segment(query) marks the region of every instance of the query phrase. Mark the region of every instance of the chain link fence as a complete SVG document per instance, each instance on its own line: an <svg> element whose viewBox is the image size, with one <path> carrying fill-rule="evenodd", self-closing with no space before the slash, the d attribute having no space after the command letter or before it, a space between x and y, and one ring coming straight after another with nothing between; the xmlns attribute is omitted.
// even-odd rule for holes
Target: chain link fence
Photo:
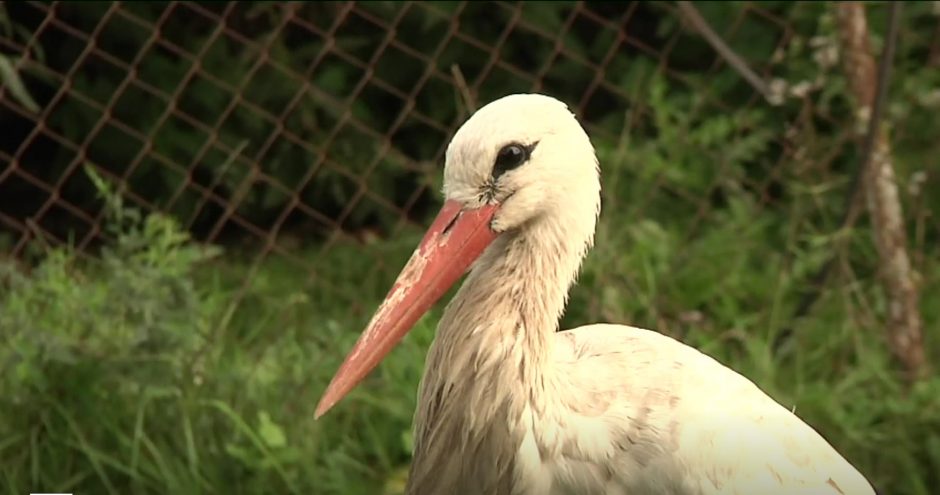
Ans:
<svg viewBox="0 0 940 495"><path fill-rule="evenodd" d="M325 254L349 243L396 235L406 225L421 224L436 206L443 152L450 136L476 106L508 93L539 91L569 102L597 143L606 184L643 179L644 189L621 199L605 197L605 213L623 222L655 216L666 205L680 204L688 239L705 236L738 196L753 199L747 206L776 215L790 207L795 196L811 194L806 211L792 211L792 228L808 236L831 234L856 161L853 116L842 98L837 43L826 4L779 2L706 3L697 6L712 29L773 90L778 101L771 102L722 59L672 3L319 2L315 3L23 3L4 3L0 42L3 80L0 93L0 238L4 251L14 258L29 258L31 244L70 244L86 254L107 238L104 207L83 169L90 167L116 185L123 197L146 210L169 213L202 242L239 246L257 264L279 256L317 279ZM904 32L894 117L937 106L936 94L914 86L940 65L940 26L930 4L912 6ZM912 169L901 171L916 263L931 235L931 201L918 193L938 181L936 176ZM897 119L892 132L896 142L924 140L914 119ZM872 27L881 30L884 8L871 6ZM686 147L692 152L670 154L670 147ZM299 256L300 246L318 254ZM676 161L656 165L653 158ZM677 167L693 171L679 177Z"/></svg>

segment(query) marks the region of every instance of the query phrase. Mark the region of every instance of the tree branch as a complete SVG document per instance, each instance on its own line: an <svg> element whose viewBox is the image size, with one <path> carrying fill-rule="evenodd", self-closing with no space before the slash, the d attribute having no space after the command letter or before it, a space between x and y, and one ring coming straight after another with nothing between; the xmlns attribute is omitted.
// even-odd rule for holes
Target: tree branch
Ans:
<svg viewBox="0 0 940 495"><path fill-rule="evenodd" d="M775 94L767 83L751 69L745 61L725 43L721 37L715 32L693 4L689 1L677 1L680 12L686 19L703 37L709 44L729 65L733 69L767 100L773 104L779 103L781 95Z"/></svg>

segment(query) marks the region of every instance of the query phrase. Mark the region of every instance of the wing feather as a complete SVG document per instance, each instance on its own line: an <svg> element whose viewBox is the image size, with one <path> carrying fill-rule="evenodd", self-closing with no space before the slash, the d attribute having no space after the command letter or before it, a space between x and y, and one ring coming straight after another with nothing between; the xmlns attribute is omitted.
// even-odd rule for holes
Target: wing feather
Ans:
<svg viewBox="0 0 940 495"><path fill-rule="evenodd" d="M616 471L608 482L607 493L757 494L875 495L871 485L819 433L766 394L751 381L695 349L656 332L617 325L594 325L558 333L555 358L576 393L567 398L561 410L570 411L564 421L576 427L568 428L557 453L560 473L565 473L564 463L611 463ZM566 476L574 489L577 475Z"/></svg>

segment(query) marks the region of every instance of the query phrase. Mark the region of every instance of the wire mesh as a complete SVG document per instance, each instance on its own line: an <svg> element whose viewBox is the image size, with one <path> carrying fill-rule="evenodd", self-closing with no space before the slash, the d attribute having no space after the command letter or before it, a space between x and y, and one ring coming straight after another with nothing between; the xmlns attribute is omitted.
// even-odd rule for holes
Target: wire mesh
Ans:
<svg viewBox="0 0 940 495"><path fill-rule="evenodd" d="M32 242L69 243L86 253L106 239L104 206L91 191L83 167L91 167L117 185L123 197L146 210L171 214L201 242L245 244L254 262L244 284L267 257L281 257L316 278L324 253L372 235L393 236L406 224L421 223L438 200L435 190L447 140L474 107L507 92L544 91L568 102L594 137L617 142L634 133L650 132L649 88L655 76L698 94L687 111L694 116L770 106L739 78L719 89L708 83L731 70L682 19L677 9L669 3L371 3L341 2L305 4L188 3L5 3L6 17L21 27L0 35L0 51L39 104L29 109L6 79L0 87L0 112L5 130L0 147L0 220L10 256L23 257ZM738 2L710 15L718 34L767 80L779 75L784 54L798 38L804 42L816 35L815 6L799 3ZM773 138L772 154L757 173L742 180L764 208L777 208L784 160L819 151L803 161L810 175L825 180L830 164L846 151L843 146L823 150L805 150L789 125ZM686 235L693 237L713 214L716 195L722 194L727 161L715 152L715 169L705 187L683 188L663 177L645 197L629 198L632 214L641 216L659 195L690 204L696 220ZM806 119L838 126L831 110L805 101L787 114L792 123ZM926 64L940 61L940 30L934 28ZM297 256L293 244L315 241L317 256ZM743 140L751 130L741 125L730 138Z"/></svg>

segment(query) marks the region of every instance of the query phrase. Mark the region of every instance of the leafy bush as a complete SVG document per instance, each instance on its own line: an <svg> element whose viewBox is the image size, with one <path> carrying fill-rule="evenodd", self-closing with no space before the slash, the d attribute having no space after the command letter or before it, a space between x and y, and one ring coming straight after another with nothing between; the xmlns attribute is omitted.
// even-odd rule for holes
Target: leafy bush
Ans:
<svg viewBox="0 0 940 495"><path fill-rule="evenodd" d="M407 461L411 403L379 405L387 412L374 420L375 410L337 416L348 426L323 428L312 421L313 399L306 390L325 382L355 335L337 320L349 311L328 300L312 300L297 289L303 284L295 269L272 264L255 277L251 288L240 287L248 268L231 255L227 265L206 264L219 251L193 244L173 220L158 214L143 215L129 207L94 173L90 179L105 191L112 240L97 259L80 258L70 248L50 249L30 273L7 261L0 265L0 339L0 483L14 492L47 491L86 493L257 493L275 489L292 493L373 493L383 482L376 470L389 472ZM416 357L385 376L402 392L417 380L429 328L411 347ZM353 253L335 262L337 268L380 253ZM357 288L386 284L363 276ZM410 245L375 247L400 253ZM350 477L354 469L369 476Z"/></svg>
<svg viewBox="0 0 940 495"><path fill-rule="evenodd" d="M134 468L152 445L140 429L147 415L179 417L172 413L201 374L202 356L212 324L214 295L197 289L190 277L192 269L214 252L191 244L174 220L158 215L141 216L137 211L123 208L119 196L108 195L115 243L101 252L101 259L86 264L68 248L50 249L42 262L27 274L11 264L2 264L3 295L0 299L0 333L5 343L0 349L0 379L3 471L8 484L66 491L89 476L96 477L101 489L114 489L113 478ZM85 461L76 469L68 452L73 452ZM55 477L63 472L70 472L75 478Z"/></svg>

